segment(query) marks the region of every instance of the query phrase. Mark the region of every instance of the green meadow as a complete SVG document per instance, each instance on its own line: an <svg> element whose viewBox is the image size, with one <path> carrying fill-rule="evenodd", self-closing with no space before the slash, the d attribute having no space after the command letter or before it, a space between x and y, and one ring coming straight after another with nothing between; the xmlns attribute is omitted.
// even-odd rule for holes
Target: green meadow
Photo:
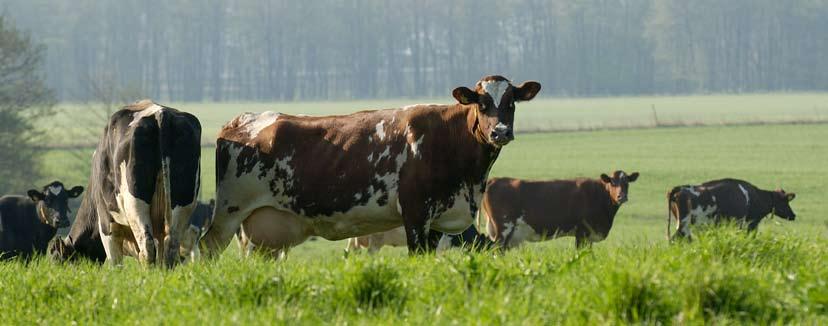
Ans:
<svg viewBox="0 0 828 326"><path fill-rule="evenodd" d="M142 324L239 324L243 323L306 324L512 324L759 324L780 323L824 324L828 319L828 216L822 211L826 198L821 186L828 177L828 124L820 123L828 117L827 94L772 94L740 96L730 95L579 99L543 99L518 105L516 117L517 140L505 147L491 175L541 179L592 177L618 169L642 174L630 187L630 201L621 208L609 238L588 250L576 252L572 237L523 246L513 251L473 253L455 249L443 254L409 257L402 248L385 248L377 255L358 254L343 258L344 242L310 241L292 250L286 260L275 261L260 257L241 258L235 245L217 260L186 265L171 271L142 267L130 260L120 268L87 264L55 265L42 258L31 262L0 263L0 320L14 324L115 323L134 320ZM776 218L763 221L755 237L730 227L703 233L692 243L666 244L666 192L673 186L725 177L743 178L764 189L783 188L798 195L792 205L798 220L791 222ZM205 129L202 155L203 199L211 198L215 190L213 138L221 124L241 112L271 110L289 113L336 114L429 101L401 100L397 101L322 103L169 104L198 115ZM84 133L72 119L88 119L80 105L63 105L49 123L53 146L44 153L48 178L85 185L93 137L71 137Z"/></svg>

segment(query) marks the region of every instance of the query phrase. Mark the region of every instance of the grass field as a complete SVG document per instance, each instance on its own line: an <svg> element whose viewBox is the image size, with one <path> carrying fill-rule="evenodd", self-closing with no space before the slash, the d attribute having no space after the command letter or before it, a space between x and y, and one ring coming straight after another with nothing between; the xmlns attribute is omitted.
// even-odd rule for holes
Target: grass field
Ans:
<svg viewBox="0 0 828 326"><path fill-rule="evenodd" d="M515 128L517 132L562 131L652 127L658 125L669 126L778 123L783 122L828 122L828 93L783 93L775 94L633 97L593 98L540 98L517 105ZM203 143L212 145L221 126L240 113L270 111L294 114L320 115L345 114L360 110L394 108L417 103L456 103L448 94L445 98L360 101L318 102L256 103L161 103L195 114L203 124ZM95 145L97 137L105 122L98 118L94 118L88 107L75 104L65 104L58 107L55 114L40 124L48 134L48 144L52 146Z"/></svg>
<svg viewBox="0 0 828 326"><path fill-rule="evenodd" d="M609 324L634 322L655 323L785 323L824 324L828 319L828 227L821 182L828 179L828 124L724 126L720 123L811 121L820 119L807 101L826 103L827 95L789 95L795 98L755 95L748 99L726 96L699 97L568 100L545 100L518 107L517 127L535 125L559 132L519 134L515 142L506 147L494 167L491 175L541 179L596 176L619 168L642 175L630 188L630 201L621 208L609 238L588 251L576 252L571 238L530 245L502 254L473 254L455 250L436 256L408 257L401 248L385 248L378 256L357 255L342 259L343 242L312 241L296 248L285 261L276 262L261 258L241 260L234 248L216 261L185 266L171 272L142 268L130 260L120 269L87 265L55 266L43 260L0 264L0 320L12 323L143 323L229 323L470 324ZM792 205L798 216L796 221L765 220L755 239L729 228L702 235L696 243L667 246L665 239L666 191L674 185L699 182L722 177L743 178L764 189L782 187L799 195ZM84 185L91 147L49 150L45 161L51 176ZM648 102L655 102L661 122L675 112L675 121L701 121L712 126L592 131L563 131L559 130L643 126L652 115ZM245 109L198 114L208 131L240 111L260 111L274 105L245 104ZM204 197L209 199L214 191L212 148L203 149ZM346 112L345 104L321 105L316 114ZM799 102L799 109L786 109L785 102ZM559 105L558 109L544 109L542 104ZM313 103L286 107L316 107Z"/></svg>

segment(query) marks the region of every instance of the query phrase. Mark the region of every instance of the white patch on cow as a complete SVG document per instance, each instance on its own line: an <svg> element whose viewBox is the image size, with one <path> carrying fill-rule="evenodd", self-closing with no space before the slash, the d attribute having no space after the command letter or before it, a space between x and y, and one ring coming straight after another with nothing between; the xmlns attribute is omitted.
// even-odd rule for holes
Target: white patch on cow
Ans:
<svg viewBox="0 0 828 326"><path fill-rule="evenodd" d="M383 120L382 120L378 123L377 123L375 127L377 136L379 137L379 141L383 141L385 137L385 133L383 125L384 125L385 121Z"/></svg>
<svg viewBox="0 0 828 326"><path fill-rule="evenodd" d="M699 193L695 188L691 187L686 187L685 189L693 195L697 197L700 195L700 191Z"/></svg>
<svg viewBox="0 0 828 326"><path fill-rule="evenodd" d="M396 206L398 214L401 216L402 216L403 212L402 214L402 209L401 205L399 201L399 198L397 198L396 202Z"/></svg>
<svg viewBox="0 0 828 326"><path fill-rule="evenodd" d="M497 122L499 123L494 127L495 130L499 130L508 129L509 127L505 124L501 122Z"/></svg>
<svg viewBox="0 0 828 326"><path fill-rule="evenodd" d="M416 141L410 144L410 149L412 153L412 156L416 158L420 156L419 147L422 143L424 139L424 135L421 135Z"/></svg>
<svg viewBox="0 0 828 326"><path fill-rule="evenodd" d="M362 194L360 193L356 193L354 196L354 200L357 201L358 201L362 198Z"/></svg>
<svg viewBox="0 0 828 326"><path fill-rule="evenodd" d="M507 247L514 247L518 246L522 243L528 241L532 242L541 240L540 236L536 232L528 223L526 223L523 216L522 216L517 219L513 225L514 229ZM510 235L507 232L506 236Z"/></svg>
<svg viewBox="0 0 828 326"><path fill-rule="evenodd" d="M390 155L390 145L388 145L382 153L380 153L376 160L378 162L382 160L383 158L391 156Z"/></svg>
<svg viewBox="0 0 828 326"><path fill-rule="evenodd" d="M681 218L677 229L687 236L691 235L690 229L690 225L708 224L712 223L716 220L712 214L717 210L717 206L715 205L708 206L706 207L699 205L688 212L685 216Z"/></svg>
<svg viewBox="0 0 828 326"><path fill-rule="evenodd" d="M150 238L152 231L151 227L152 223L150 207L150 203L136 197L129 191L129 187L127 175L128 171L126 165L126 159L119 164L120 178L120 185L116 200L121 214L119 216L113 215L112 217L115 222L122 225L130 227L140 252L139 260L155 259L148 255L154 251L157 255L160 249L155 244L154 239ZM113 236L112 241L119 243L123 241L121 236Z"/></svg>
<svg viewBox="0 0 828 326"><path fill-rule="evenodd" d="M480 84L483 90L491 96L494 102L495 108L498 108L501 103L502 97L510 85L508 81L485 81Z"/></svg>
<svg viewBox="0 0 828 326"><path fill-rule="evenodd" d="M502 234L504 238L509 236L511 235L515 225L513 222L507 222L503 224L504 226L504 228Z"/></svg>
<svg viewBox="0 0 828 326"><path fill-rule="evenodd" d="M140 119L151 116L158 112L164 108L156 104L154 104L140 111L136 111L133 115L133 119L128 126L132 127L139 123Z"/></svg>
<svg viewBox="0 0 828 326"><path fill-rule="evenodd" d="M750 200L748 192L740 183L738 186L741 191L743 194L745 198L746 202L746 206L749 206L750 204Z"/></svg>
<svg viewBox="0 0 828 326"><path fill-rule="evenodd" d="M373 153L370 153L367 158L368 163L369 162L372 162L373 160Z"/></svg>
<svg viewBox="0 0 828 326"><path fill-rule="evenodd" d="M622 171L620 172L619 173L619 179L623 179L625 177L625 173Z"/></svg>
<svg viewBox="0 0 828 326"><path fill-rule="evenodd" d="M238 117L238 126L242 127L248 135L248 138L252 140L257 137L262 130L270 126L278 120L280 114L272 111L268 111L260 113L244 113Z"/></svg>
<svg viewBox="0 0 828 326"><path fill-rule="evenodd" d="M59 185L55 185L53 186L49 186L48 191L54 195L59 195L62 190L65 189L61 186Z"/></svg>
<svg viewBox="0 0 828 326"><path fill-rule="evenodd" d="M451 248L452 247L451 242L451 237L445 234L443 234L438 243L436 249L437 252L442 252L447 250Z"/></svg>

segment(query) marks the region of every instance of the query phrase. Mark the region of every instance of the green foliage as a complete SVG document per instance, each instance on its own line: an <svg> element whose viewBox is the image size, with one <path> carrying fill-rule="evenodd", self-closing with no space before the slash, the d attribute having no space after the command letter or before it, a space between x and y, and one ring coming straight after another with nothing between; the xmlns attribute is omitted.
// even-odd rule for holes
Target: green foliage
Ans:
<svg viewBox="0 0 828 326"><path fill-rule="evenodd" d="M828 89L828 38L819 36L828 28L828 6L825 1L805 0L776 1L740 0L638 0L618 1L524 0L388 1L382 0L338 1L242 0L231 3L219 0L189 1L150 1L146 0L96 1L6 0L3 8L49 46L48 71L51 86L57 89L62 100L84 100L92 95L86 85L97 76L113 76L113 82L121 86L136 85L154 98L181 101L253 101L447 96L454 86L471 84L484 75L501 73L517 80L536 79L544 83L543 95L591 96L709 92L749 92Z"/></svg>
<svg viewBox="0 0 828 326"><path fill-rule="evenodd" d="M39 176L38 153L35 148L38 129L33 128L33 120L46 114L53 103L52 92L45 87L39 71L41 65L43 48L34 44L28 35L18 30L4 17L0 15L0 154L0 194L21 193L36 186L30 183Z"/></svg>

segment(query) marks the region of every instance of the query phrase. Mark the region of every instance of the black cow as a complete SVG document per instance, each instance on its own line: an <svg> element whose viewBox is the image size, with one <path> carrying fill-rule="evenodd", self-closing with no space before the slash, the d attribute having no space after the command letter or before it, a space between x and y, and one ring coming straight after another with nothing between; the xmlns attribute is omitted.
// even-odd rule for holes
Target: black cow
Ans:
<svg viewBox="0 0 828 326"><path fill-rule="evenodd" d="M92 159L92 171L87 192L88 201L84 201L79 211L85 214L76 218L87 224L97 220L99 236L108 259L118 265L124 255L137 257L141 262L151 264L161 260L170 268L179 261L181 251L187 251L194 243L183 243L183 239L198 239L198 234L190 235L194 230L189 227L189 217L195 207L200 185L200 149L201 127L197 118L189 114L145 100L123 108L112 115ZM72 237L68 244L75 244L82 239ZM87 237L82 241L92 240L92 235L86 232ZM81 225L77 229L89 228L89 225ZM56 248L56 253L61 254L61 248Z"/></svg>
<svg viewBox="0 0 828 326"><path fill-rule="evenodd" d="M53 260L58 262L71 261L80 258L86 258L97 262L102 263L106 260L106 253L101 242L98 227L98 220L94 208L88 204L82 204L79 210L78 215L69 232L65 238L55 237L49 247L49 252ZM190 226L191 230L195 230L196 239L190 241L197 241L197 237L201 235L206 228L211 217L214 204L214 200L210 200L209 203L198 202L190 218ZM184 258L197 254L182 248L182 257ZM197 245L193 249L198 250Z"/></svg>
<svg viewBox="0 0 828 326"><path fill-rule="evenodd" d="M6 196L0 197L0 260L18 256L29 258L34 252L44 254L49 241L56 233L58 228L69 226L68 211L68 199L77 197L83 192L84 188L79 186L66 190L63 184L57 180L45 186L41 191L35 190L28 190L28 197L18 196Z"/></svg>
<svg viewBox="0 0 828 326"><path fill-rule="evenodd" d="M796 216L789 204L795 197L795 193L787 193L783 190L772 191L762 190L743 180L731 179L721 179L707 182L700 185L687 185L674 187L668 194L668 239L676 237L691 238L690 225L697 224L718 223L724 220L732 220L740 222L747 226L747 231L755 231L763 218L771 214L793 221ZM674 235L670 236L670 223L673 218L677 220L677 229Z"/></svg>

